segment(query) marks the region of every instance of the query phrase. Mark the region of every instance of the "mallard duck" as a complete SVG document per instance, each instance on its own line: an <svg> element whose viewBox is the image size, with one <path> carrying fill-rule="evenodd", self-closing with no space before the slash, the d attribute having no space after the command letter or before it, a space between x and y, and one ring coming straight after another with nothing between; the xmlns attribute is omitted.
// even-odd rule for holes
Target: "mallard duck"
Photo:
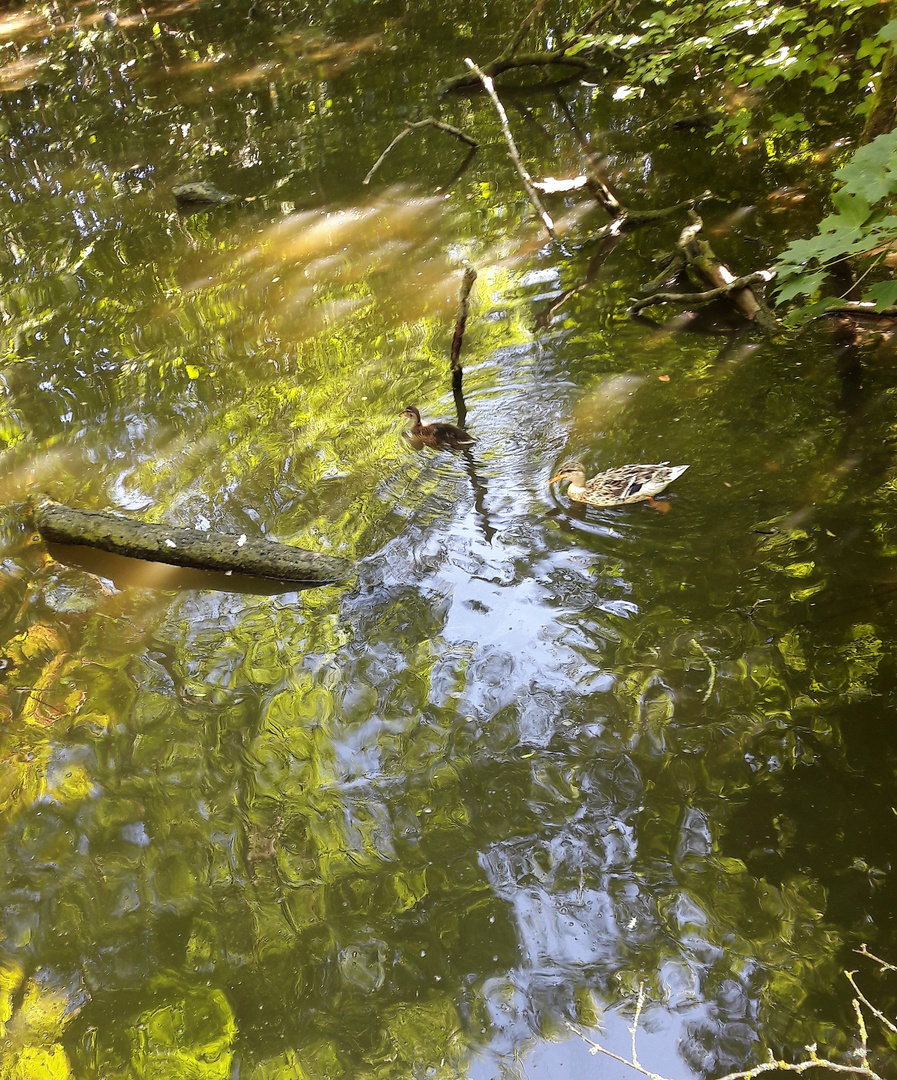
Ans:
<svg viewBox="0 0 897 1080"><path fill-rule="evenodd" d="M566 493L572 501L599 507L608 507L646 501L654 504L653 496L661 492L674 480L688 469L689 465L671 466L669 462L641 465L627 465L602 472L587 481L585 467L579 462L567 462L547 483L552 484L566 481L570 484Z"/></svg>
<svg viewBox="0 0 897 1080"><path fill-rule="evenodd" d="M407 431L408 436L432 447L439 448L447 447L455 449L462 449L473 445L476 441L468 432L459 427L448 423L422 424L420 413L416 406L409 405L402 411L401 416L412 420L411 426Z"/></svg>

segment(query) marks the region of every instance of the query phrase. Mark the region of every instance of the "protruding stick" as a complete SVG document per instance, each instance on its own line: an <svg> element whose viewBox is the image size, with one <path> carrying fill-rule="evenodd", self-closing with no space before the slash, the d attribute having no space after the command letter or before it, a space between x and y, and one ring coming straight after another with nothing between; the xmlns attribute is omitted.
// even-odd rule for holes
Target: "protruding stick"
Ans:
<svg viewBox="0 0 897 1080"><path fill-rule="evenodd" d="M450 362L452 377L452 389L455 402L459 426L465 428L467 409L463 394L463 369L460 362L460 356L469 308L469 298L472 287L477 277L477 272L469 266L464 272L456 321L451 347Z"/></svg>

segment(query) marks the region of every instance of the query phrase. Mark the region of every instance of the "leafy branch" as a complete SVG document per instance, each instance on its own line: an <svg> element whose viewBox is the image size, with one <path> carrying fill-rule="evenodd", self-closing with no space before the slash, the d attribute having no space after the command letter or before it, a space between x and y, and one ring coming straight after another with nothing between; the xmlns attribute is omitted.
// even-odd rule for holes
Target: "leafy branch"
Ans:
<svg viewBox="0 0 897 1080"><path fill-rule="evenodd" d="M802 296L811 296L820 290L830 269L844 260L869 259L871 264L858 279L857 285L882 263L897 242L897 215L890 213L890 204L897 190L897 128L857 150L846 164L835 172L833 176L843 184L831 198L835 210L820 222L816 235L804 240L793 241L777 260L779 279L777 298L780 303ZM867 287L862 299L875 305L878 311L897 303L897 281L886 279ZM818 314L837 303L840 298L828 296L792 315L792 321Z"/></svg>

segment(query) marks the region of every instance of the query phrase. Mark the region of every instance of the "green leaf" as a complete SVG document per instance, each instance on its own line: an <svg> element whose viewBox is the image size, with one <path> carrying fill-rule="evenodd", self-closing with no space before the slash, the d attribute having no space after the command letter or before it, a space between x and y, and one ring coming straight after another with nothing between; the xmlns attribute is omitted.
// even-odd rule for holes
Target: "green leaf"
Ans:
<svg viewBox="0 0 897 1080"><path fill-rule="evenodd" d="M825 277L825 271L817 271L819 272L798 275L783 284L776 292L776 304L782 304L799 295L811 295L818 291Z"/></svg>
<svg viewBox="0 0 897 1080"><path fill-rule="evenodd" d="M897 303L897 281L892 280L878 283L872 286L864 292L863 300L873 300L876 306L876 310L880 311Z"/></svg>
<svg viewBox="0 0 897 1080"><path fill-rule="evenodd" d="M832 196L832 202L845 222L852 225L862 225L868 220L872 206L861 195L853 193L844 188Z"/></svg>
<svg viewBox="0 0 897 1080"><path fill-rule="evenodd" d="M876 38L881 41L892 42L897 41L897 19L890 21L881 28L877 33Z"/></svg>

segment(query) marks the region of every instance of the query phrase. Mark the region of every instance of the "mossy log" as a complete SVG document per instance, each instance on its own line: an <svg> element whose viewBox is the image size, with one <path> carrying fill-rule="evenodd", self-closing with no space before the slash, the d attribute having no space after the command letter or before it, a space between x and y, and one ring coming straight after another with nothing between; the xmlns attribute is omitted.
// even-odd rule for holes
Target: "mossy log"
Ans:
<svg viewBox="0 0 897 1080"><path fill-rule="evenodd" d="M321 584L343 580L351 571L351 565L345 560L262 538L251 538L143 522L108 512L76 509L46 499L35 509L35 520L38 530L45 541L74 545L83 545L133 558L192 568L236 573L285 581Z"/></svg>

